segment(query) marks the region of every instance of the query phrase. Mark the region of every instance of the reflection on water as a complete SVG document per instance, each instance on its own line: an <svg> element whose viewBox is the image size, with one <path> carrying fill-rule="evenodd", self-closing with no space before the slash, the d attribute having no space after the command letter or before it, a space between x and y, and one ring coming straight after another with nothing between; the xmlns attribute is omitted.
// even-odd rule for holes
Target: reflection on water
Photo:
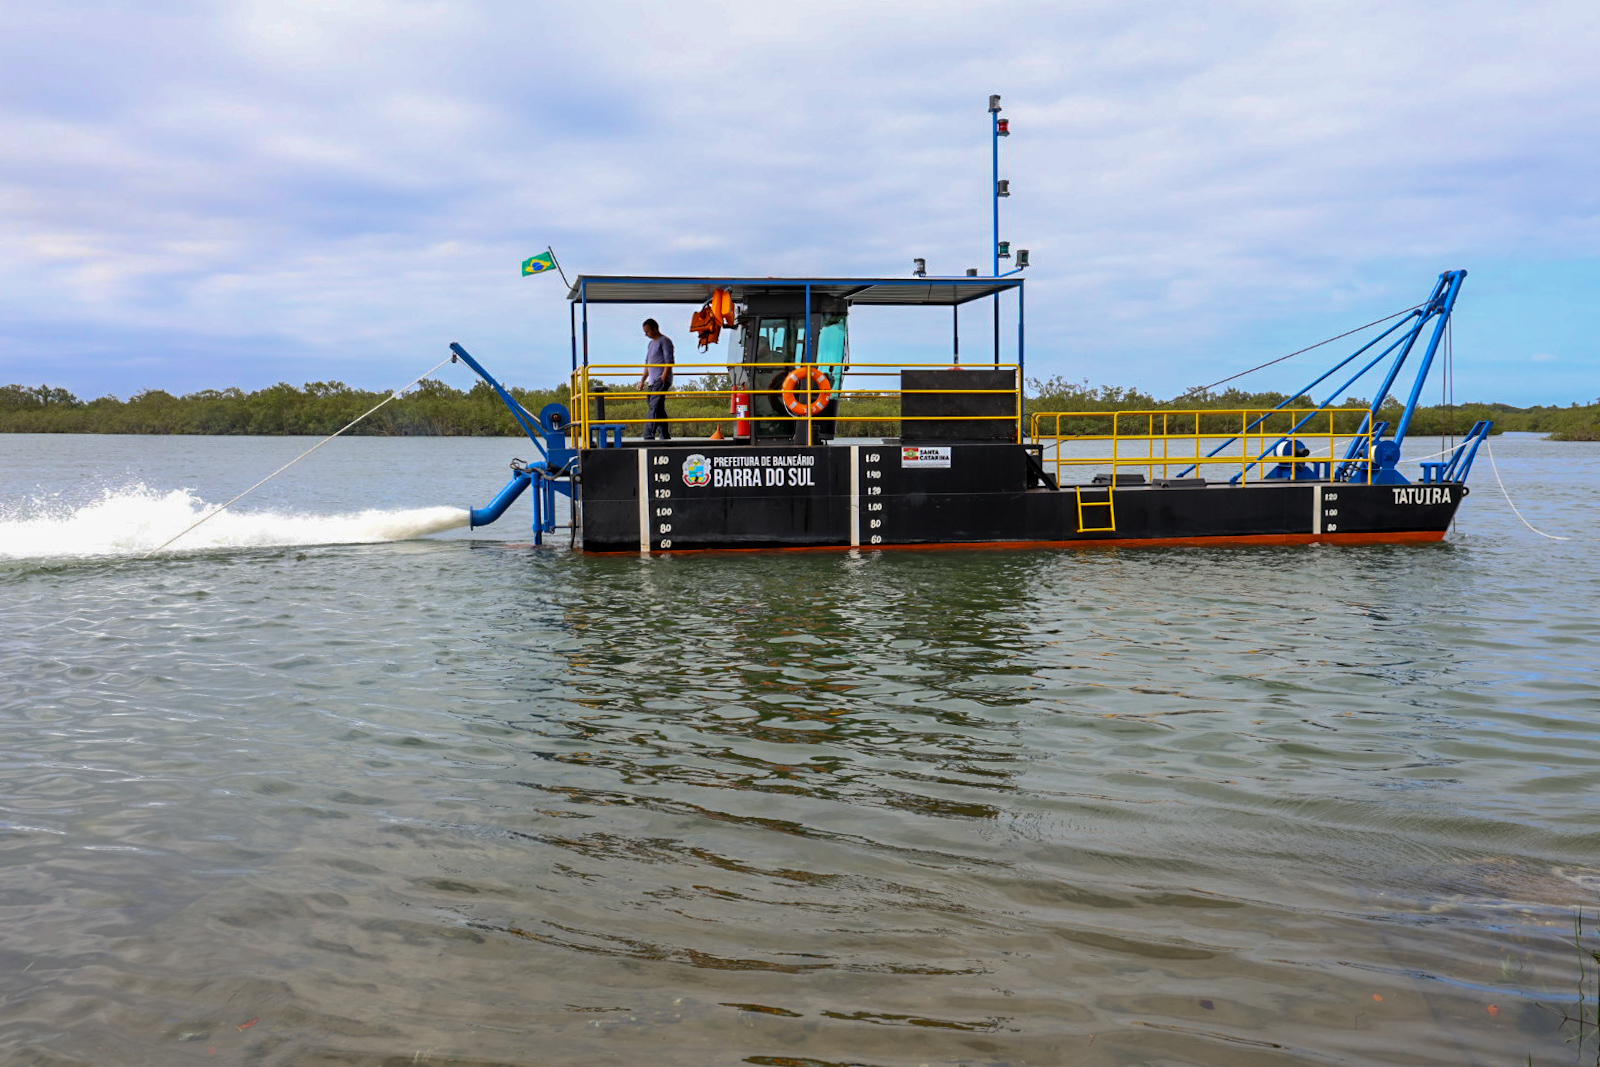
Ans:
<svg viewBox="0 0 1600 1067"><path fill-rule="evenodd" d="M1540 543L1475 494L1456 539L1441 546L1294 550L787 554L596 560L475 540L205 553L170 559L11 564L0 576L7 607L0 634L0 1061L32 1064L329 1063L1007 1064L1565 1063L1596 1044L1577 1042L1574 917L1600 887L1593 819L1600 691L1587 664L1599 574L1586 542ZM1502 471L1532 480L1538 465L1497 441Z"/></svg>

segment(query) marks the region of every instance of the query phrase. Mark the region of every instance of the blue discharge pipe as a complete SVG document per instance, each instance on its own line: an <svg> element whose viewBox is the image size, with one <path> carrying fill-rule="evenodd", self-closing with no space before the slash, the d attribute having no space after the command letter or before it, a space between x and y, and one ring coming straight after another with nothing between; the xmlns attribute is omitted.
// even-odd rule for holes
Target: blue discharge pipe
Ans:
<svg viewBox="0 0 1600 1067"><path fill-rule="evenodd" d="M469 515L469 527L474 529L494 523L507 509L532 484L533 474L527 471L518 471L490 504L482 508L471 509Z"/></svg>
<svg viewBox="0 0 1600 1067"><path fill-rule="evenodd" d="M544 458L529 465L513 459L513 477L489 505L469 512L469 526L475 528L495 522L518 497L532 485L534 544L543 544L543 535L556 529L556 492L575 498L574 478L579 456L578 449L567 443L571 420L569 410L560 403L547 404L536 417L529 412L459 344L451 343L450 348L455 358L466 363L494 390Z"/></svg>

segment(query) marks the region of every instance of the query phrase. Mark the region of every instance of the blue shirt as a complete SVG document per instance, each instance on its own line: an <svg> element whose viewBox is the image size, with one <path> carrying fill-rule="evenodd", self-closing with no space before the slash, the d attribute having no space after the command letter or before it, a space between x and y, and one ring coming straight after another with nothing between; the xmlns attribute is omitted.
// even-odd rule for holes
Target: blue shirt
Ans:
<svg viewBox="0 0 1600 1067"><path fill-rule="evenodd" d="M646 359L648 384L653 387L665 387L671 383L671 366L674 362L674 348L672 340L663 334L649 341Z"/></svg>

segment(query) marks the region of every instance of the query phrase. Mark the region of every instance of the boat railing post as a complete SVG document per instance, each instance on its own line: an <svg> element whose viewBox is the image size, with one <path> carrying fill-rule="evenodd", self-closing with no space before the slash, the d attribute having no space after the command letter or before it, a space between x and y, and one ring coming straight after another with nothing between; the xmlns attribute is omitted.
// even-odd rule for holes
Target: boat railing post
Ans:
<svg viewBox="0 0 1600 1067"><path fill-rule="evenodd" d="M1249 438L1250 425L1249 410L1241 410L1241 439L1240 443L1241 451L1240 461L1241 465L1240 482L1247 482L1249 469L1248 460L1249 455L1254 451Z"/></svg>
<svg viewBox="0 0 1600 1067"><path fill-rule="evenodd" d="M1201 443L1201 427L1200 414L1198 410L1192 413L1194 420L1195 450L1196 462L1190 469L1201 477L1205 477L1205 471L1200 467ZM1184 476L1180 472L1180 477Z"/></svg>
<svg viewBox="0 0 1600 1067"><path fill-rule="evenodd" d="M1112 418L1112 433L1111 466L1112 485L1114 489L1118 461L1120 457L1120 424L1121 412L1114 412Z"/></svg>
<svg viewBox="0 0 1600 1067"><path fill-rule="evenodd" d="M1020 279L1017 286L1018 300L1017 380L1017 397L1019 428L1019 434L1023 407L1025 403L1025 391L1026 387L1025 370L1024 308L1024 285Z"/></svg>
<svg viewBox="0 0 1600 1067"><path fill-rule="evenodd" d="M1163 464L1163 478L1170 477L1170 426L1168 416L1164 411L1162 415L1162 436L1163 448L1162 452Z"/></svg>
<svg viewBox="0 0 1600 1067"><path fill-rule="evenodd" d="M802 365L816 366L816 330L812 321L812 284L808 281L805 287L805 310L803 322L804 336L804 348L802 354ZM813 376L809 372L804 375L806 383L805 445L809 447L815 444L813 408L813 399L815 384Z"/></svg>
<svg viewBox="0 0 1600 1067"><path fill-rule="evenodd" d="M959 366L959 304L952 301L952 332L953 354L952 361L954 365Z"/></svg>

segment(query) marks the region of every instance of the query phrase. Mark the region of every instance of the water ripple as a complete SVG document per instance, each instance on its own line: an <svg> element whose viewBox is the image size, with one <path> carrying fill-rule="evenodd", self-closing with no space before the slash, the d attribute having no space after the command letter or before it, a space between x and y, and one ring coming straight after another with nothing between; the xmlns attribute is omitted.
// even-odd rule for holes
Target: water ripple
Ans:
<svg viewBox="0 0 1600 1067"><path fill-rule="evenodd" d="M1574 920L1597 896L1600 691L1584 652L1600 639L1589 611L1600 570L1579 545L1535 546L1475 494L1453 541L1421 548L796 555L594 560L476 540L198 553L177 559L56 561L0 571L0 992L0 1059L17 1063L528 1064L615 1057L673 1063L1514 1063L1572 1055L1555 1011L1575 1012ZM1535 479L1542 443L1496 443L1505 475ZM1591 480L1545 523L1596 503L1600 450L1588 449Z"/></svg>

